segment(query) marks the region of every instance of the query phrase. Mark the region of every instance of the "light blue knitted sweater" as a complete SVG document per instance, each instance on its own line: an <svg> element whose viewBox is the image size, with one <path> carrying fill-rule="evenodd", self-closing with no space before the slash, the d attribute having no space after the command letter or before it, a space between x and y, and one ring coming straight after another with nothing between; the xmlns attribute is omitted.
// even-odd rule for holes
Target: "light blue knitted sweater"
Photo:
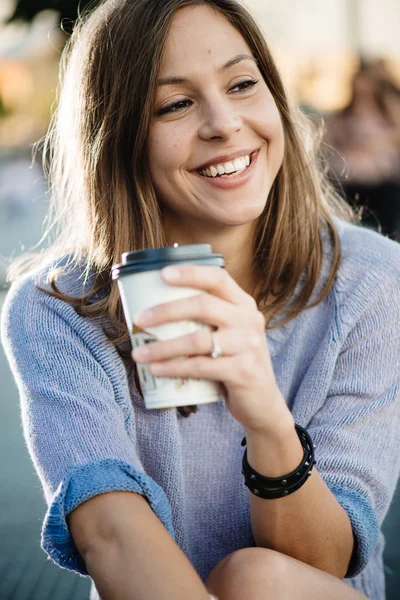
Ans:
<svg viewBox="0 0 400 600"><path fill-rule="evenodd" d="M243 427L227 411L223 400L199 406L198 412L185 419L174 410L165 411L147 410L124 363L103 332L101 322L80 317L70 305L37 291L34 283L41 275L29 274L11 287L2 314L2 340L20 392L25 439L43 486L48 508L43 524L42 547L58 565L88 574L68 531L65 516L89 497L111 490L130 490L147 496L153 510L195 566L203 581L219 560L236 549L255 545L251 529L248 494L241 471ZM334 286L325 302L302 313L288 325L266 333L277 381L296 422L307 428L316 444L317 469L351 519L357 549L346 580L372 600L384 600L384 579L382 559L383 540L380 528L392 498L400 468L400 246L373 232L337 222L344 256ZM82 291L77 271L63 276L59 287L77 295ZM327 277L325 265L319 284ZM325 255L329 261L329 244Z"/></svg>

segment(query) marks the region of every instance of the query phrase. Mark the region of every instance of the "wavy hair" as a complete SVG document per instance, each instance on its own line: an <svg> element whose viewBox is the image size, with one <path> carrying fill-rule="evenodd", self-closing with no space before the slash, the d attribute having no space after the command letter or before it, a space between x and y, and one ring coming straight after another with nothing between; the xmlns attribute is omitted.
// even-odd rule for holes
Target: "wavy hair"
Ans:
<svg viewBox="0 0 400 600"><path fill-rule="evenodd" d="M333 220L334 215L350 221L353 217L351 211L329 185L318 152L320 137L306 117L290 106L279 74L262 33L247 10L234 0L107 0L92 12L79 18L61 58L58 104L43 144L44 168L49 182L51 203L46 234L55 234L51 246L35 256L26 255L14 263L8 272L11 281L31 267L68 254L71 266L84 263L86 277L93 276L91 289L77 298L61 291L57 285L58 272L49 272L50 294L73 305L84 317L106 317L111 326L106 333L121 353L129 339L117 286L110 278L110 269L126 250L149 249L166 245L161 209L150 177L146 156L146 144L154 106L157 79L172 19L177 10L187 6L206 5L221 13L241 33L257 61L259 69L273 96L283 124L285 147L283 162L270 193L253 241L254 270L265 274L255 299L269 320L282 313L280 324L290 321L302 311L322 301L331 289L340 261L340 244ZM322 230L329 232L333 250L329 274L316 298L311 298L321 272L323 257ZM185 416L196 409L181 407L179 411ZM293 293L301 278L302 284L298 294Z"/></svg>

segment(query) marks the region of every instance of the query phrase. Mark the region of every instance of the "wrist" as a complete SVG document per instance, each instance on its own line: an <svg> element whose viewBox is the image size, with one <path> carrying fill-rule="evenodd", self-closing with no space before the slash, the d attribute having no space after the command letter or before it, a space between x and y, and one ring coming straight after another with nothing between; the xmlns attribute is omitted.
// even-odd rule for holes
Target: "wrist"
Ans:
<svg viewBox="0 0 400 600"><path fill-rule="evenodd" d="M295 470L301 462L304 456L304 449L295 428L294 419L283 422L273 433L260 430L250 430L246 436L247 454L247 459L249 464L252 469L261 475L267 477L280 477Z"/></svg>
<svg viewBox="0 0 400 600"><path fill-rule="evenodd" d="M268 419L268 423L264 423L260 420L256 425L251 427L243 426L246 438L256 441L262 441L268 439L271 441L275 440L278 444L280 440L284 443L287 438L295 434L295 422L290 410L285 406L274 413L274 417L270 414Z"/></svg>

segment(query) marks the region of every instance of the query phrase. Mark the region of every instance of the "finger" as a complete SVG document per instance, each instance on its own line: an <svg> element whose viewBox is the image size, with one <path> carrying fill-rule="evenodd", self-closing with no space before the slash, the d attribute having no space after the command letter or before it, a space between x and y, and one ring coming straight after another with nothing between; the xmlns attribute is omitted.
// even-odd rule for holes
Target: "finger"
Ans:
<svg viewBox="0 0 400 600"><path fill-rule="evenodd" d="M255 300L240 287L224 268L202 265L188 265L183 265L167 267L161 270L161 275L166 282L174 285L191 287L207 292L234 304L247 306L253 309L258 309Z"/></svg>
<svg viewBox="0 0 400 600"><path fill-rule="evenodd" d="M183 378L206 379L222 382L228 382L231 378L233 357L222 357L215 359L209 357L197 356L185 359L176 359L163 362L153 363L149 365L150 372L155 376L175 378Z"/></svg>
<svg viewBox="0 0 400 600"><path fill-rule="evenodd" d="M266 353L264 357L257 357L247 352L236 354L232 356L223 356L216 358L205 356L196 356L151 363L148 367L151 373L155 376L174 378L208 379L222 383L226 387L235 386L239 388L248 390L257 388L263 390L268 381L274 381L273 371Z"/></svg>
<svg viewBox="0 0 400 600"><path fill-rule="evenodd" d="M136 325L143 327L155 326L172 322L187 320L195 320L208 325L218 327L222 327L233 326L238 323L244 324L249 322L254 316L248 311L244 311L242 308L207 293L202 293L191 297L157 305L141 313L135 314L133 320Z"/></svg>
<svg viewBox="0 0 400 600"><path fill-rule="evenodd" d="M149 363L174 359L180 357L204 355L210 355L214 348L210 329L200 329L191 334L164 341L160 341L134 348L132 352L132 356L136 363ZM262 344L266 344L265 336L253 334L247 330L221 329L213 333L223 356L231 356L240 352L244 352L261 347Z"/></svg>

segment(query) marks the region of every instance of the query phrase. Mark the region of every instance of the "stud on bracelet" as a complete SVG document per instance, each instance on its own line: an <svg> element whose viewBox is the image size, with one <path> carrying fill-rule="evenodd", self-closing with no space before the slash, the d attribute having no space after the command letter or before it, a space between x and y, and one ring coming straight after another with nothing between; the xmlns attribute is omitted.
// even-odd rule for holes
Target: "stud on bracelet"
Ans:
<svg viewBox="0 0 400 600"><path fill-rule="evenodd" d="M271 499L283 497L292 493L301 487L308 479L312 473L312 469L316 462L314 454L314 450L315 446L312 441L310 436L306 430L295 424L295 428L304 449L304 453L302 461L295 471L283 477L277 478L265 477L254 471L247 461L247 449L245 450L242 461L242 473L245 478L244 483L253 494L260 498ZM243 438L241 445L246 445L246 438Z"/></svg>

